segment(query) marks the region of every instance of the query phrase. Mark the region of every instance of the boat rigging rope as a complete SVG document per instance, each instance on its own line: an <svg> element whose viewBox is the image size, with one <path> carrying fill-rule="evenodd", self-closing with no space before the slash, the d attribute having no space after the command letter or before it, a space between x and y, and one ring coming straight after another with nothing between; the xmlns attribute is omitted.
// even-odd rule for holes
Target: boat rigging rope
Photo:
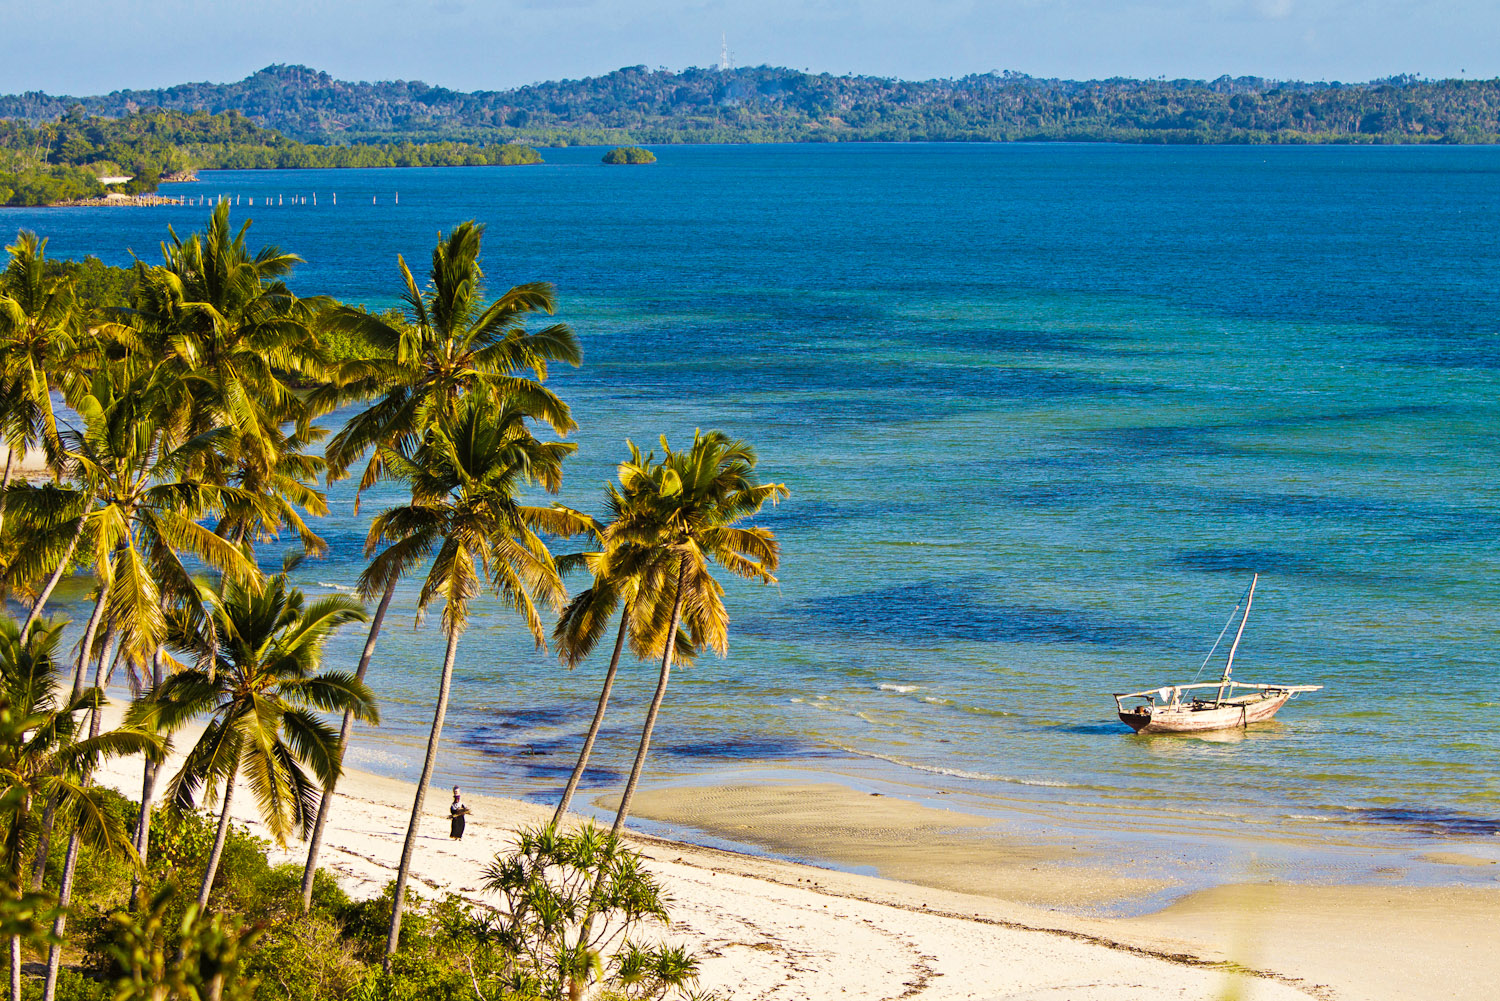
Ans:
<svg viewBox="0 0 1500 1001"><path fill-rule="evenodd" d="M1213 646L1203 661L1193 678L1193 682L1197 682L1203 670L1211 659L1239 612L1244 600L1243 593L1220 633Z"/></svg>

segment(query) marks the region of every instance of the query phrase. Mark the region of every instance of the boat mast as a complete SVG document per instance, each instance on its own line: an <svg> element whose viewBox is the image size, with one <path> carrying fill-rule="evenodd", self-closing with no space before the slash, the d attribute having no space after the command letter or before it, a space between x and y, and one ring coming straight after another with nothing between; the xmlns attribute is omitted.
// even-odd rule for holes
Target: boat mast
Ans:
<svg viewBox="0 0 1500 1001"><path fill-rule="evenodd" d="M1222 702L1231 678L1233 660L1248 618L1258 577L1258 572L1253 576L1247 599L1243 616L1228 656L1218 695L1218 701Z"/></svg>

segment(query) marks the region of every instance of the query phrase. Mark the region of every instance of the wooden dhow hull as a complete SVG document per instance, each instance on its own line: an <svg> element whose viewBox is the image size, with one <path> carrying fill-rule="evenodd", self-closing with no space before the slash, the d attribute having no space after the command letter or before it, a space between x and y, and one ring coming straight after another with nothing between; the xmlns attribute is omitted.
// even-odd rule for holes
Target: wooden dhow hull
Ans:
<svg viewBox="0 0 1500 1001"><path fill-rule="evenodd" d="M1118 715L1120 719L1138 733L1190 733L1242 728L1272 719L1290 697L1290 691L1260 696L1247 696L1197 708L1189 704L1153 707L1148 713L1120 711Z"/></svg>

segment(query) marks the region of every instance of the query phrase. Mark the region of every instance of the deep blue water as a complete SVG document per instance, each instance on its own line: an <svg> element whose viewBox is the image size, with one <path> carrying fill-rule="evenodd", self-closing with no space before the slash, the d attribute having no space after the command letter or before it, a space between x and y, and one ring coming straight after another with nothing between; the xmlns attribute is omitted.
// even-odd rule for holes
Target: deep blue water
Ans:
<svg viewBox="0 0 1500 1001"><path fill-rule="evenodd" d="M485 264L494 286L549 279L586 348L585 365L553 376L582 426L564 501L593 510L625 443L720 427L757 445L767 477L787 482L793 498L765 518L785 547L780 587L731 586L732 652L678 674L658 734L651 778L736 776L771 762L961 793L974 803L1021 809L1047 823L1206 830L1331 831L1356 839L1485 841L1500 830L1500 721L1497 675L1500 424L1500 149L848 145L666 148L651 168L603 168L594 149L548 150L544 167L209 173L182 192L237 195L253 236L306 257L294 287L385 307L395 302L398 252L420 273L438 232L470 217L488 223ZM599 663L568 673L521 639L519 624L486 605L462 644L443 773L485 789L544 798L559 787L587 717ZM1233 741L1132 737L1114 719L1109 693L1190 679L1254 570L1263 574L1235 676L1328 685L1284 709L1278 722ZM355 763L401 775L411 771L442 649L435 622L413 631L408 613L383 641L371 678L385 699L383 731L361 737ZM200 227L209 209L0 210L0 229L37 228L55 255L154 260L167 226ZM653 672L630 669L590 779L607 789L627 766ZM303 571L311 588L354 582L364 529L345 483L333 489L332 557ZM331 653L352 665L361 637L346 635Z"/></svg>

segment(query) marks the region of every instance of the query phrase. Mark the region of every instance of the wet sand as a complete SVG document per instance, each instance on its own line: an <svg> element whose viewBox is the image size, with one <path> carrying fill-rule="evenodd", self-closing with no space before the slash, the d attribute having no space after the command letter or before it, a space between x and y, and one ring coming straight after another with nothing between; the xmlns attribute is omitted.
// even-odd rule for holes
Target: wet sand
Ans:
<svg viewBox="0 0 1500 1001"><path fill-rule="evenodd" d="M1155 893L1170 885L1167 881L1121 876L1092 865L1072 846L1012 835L992 818L915 803L894 796L868 792L835 783L784 785L695 786L649 790L638 792L633 809L637 816L707 832L725 840L758 847L776 855L817 864L832 862L843 868L935 888L982 895L1037 907L1081 910ZM613 811L613 797L599 797L595 804Z"/></svg>
<svg viewBox="0 0 1500 1001"><path fill-rule="evenodd" d="M1084 936L1120 947L1245 968L1320 997L1353 1001L1397 1001L1497 996L1500 986L1500 951L1493 947L1494 928L1500 927L1500 888L1466 887L1261 884L1230 885L1194 892L1146 916L1113 919L1087 915L1090 905L1159 889L1160 882L1114 876L1088 855L1074 856L1066 841L1041 842L1009 833L991 818L939 809L830 783L654 789L637 795L636 813L669 824L689 827L803 861L869 871L887 880L914 885L905 895L889 882L874 893L896 907L918 900L924 909L971 913L973 918ZM1495 867L1489 860L1455 852L1428 853L1431 861L1466 867ZM840 875L819 877L821 885L848 888Z"/></svg>

